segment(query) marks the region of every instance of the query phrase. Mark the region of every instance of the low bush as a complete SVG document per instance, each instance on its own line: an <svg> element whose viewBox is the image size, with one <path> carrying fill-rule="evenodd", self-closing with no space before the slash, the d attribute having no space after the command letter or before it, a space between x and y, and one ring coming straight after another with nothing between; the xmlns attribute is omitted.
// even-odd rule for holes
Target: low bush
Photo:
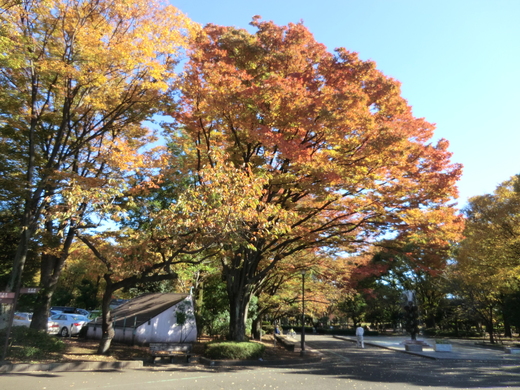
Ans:
<svg viewBox="0 0 520 390"><path fill-rule="evenodd" d="M275 326L276 325L263 325L262 328L263 334L274 334ZM282 326L278 325L278 328L281 334L282 333L284 332L284 328ZM287 328L287 330L289 329L291 328Z"/></svg>
<svg viewBox="0 0 520 390"><path fill-rule="evenodd" d="M9 347L7 356L10 360L14 360L18 359L23 360L29 359L34 360L42 360L51 357L64 351L65 347L65 343L60 339L43 331L40 331L26 327L15 326L11 330L9 342ZM0 339L5 341L5 329L0 332Z"/></svg>
<svg viewBox="0 0 520 390"><path fill-rule="evenodd" d="M437 337L460 338L469 338L482 337L483 334L474 330L461 330L457 331L451 330L446 330L434 329L430 328L423 331L424 336L429 337Z"/></svg>
<svg viewBox="0 0 520 390"><path fill-rule="evenodd" d="M211 342L206 345L205 354L206 357L212 359L229 359L233 360L256 359L262 357L266 347L261 343L251 342L214 341L216 342Z"/></svg>
<svg viewBox="0 0 520 390"><path fill-rule="evenodd" d="M271 324L267 325L262 325L262 330L264 334L273 334L274 332L274 325L270 325Z"/></svg>

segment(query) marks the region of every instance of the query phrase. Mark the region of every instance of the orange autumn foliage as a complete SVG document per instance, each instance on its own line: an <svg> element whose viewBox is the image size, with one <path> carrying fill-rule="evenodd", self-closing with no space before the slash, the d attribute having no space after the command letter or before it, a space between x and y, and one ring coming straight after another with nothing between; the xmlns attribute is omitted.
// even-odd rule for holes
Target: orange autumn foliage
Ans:
<svg viewBox="0 0 520 390"><path fill-rule="evenodd" d="M243 213L244 224L237 224L237 232L245 242L230 247L223 257L222 264L228 283L228 291L232 304L231 318L243 316L252 287L266 276L284 258L305 249L327 247L351 252L389 231L411 231L432 211L451 207L450 202L458 194L455 185L461 173L461 166L451 162L447 140L432 141L434 126L423 119L414 117L410 107L400 95L399 83L378 71L373 62L360 60L356 54L341 48L330 54L301 23L278 26L255 17L251 24L258 30L253 34L237 28L208 25L193 44L180 89L180 97L171 113L177 121L170 127L172 140L181 147L191 163L186 166L187 172L223 166L222 160L252 177L259 176L266 180L261 194L255 198L254 213L262 213L271 224L264 230L255 223L246 223L248 213ZM240 320L232 324L232 337L243 338ZM452 223L453 215L447 211L445 223ZM436 217L442 220L440 211Z"/></svg>

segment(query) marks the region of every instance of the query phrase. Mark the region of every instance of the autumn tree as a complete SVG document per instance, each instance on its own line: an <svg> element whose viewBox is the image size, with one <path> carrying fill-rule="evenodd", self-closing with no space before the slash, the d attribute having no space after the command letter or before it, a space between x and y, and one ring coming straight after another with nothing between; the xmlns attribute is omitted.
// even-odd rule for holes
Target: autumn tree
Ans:
<svg viewBox="0 0 520 390"><path fill-rule="evenodd" d="M126 191L120 190L121 195L103 209L106 218L111 218L112 223L119 228L115 230L93 231L76 234L90 251L90 258L102 264L104 287L102 302L102 338L97 352L103 354L109 350L114 333L109 305L114 293L121 289L130 289L142 284L178 279L178 273L214 268L207 265L220 254L222 239L242 241L236 233L239 213L251 209L257 196L261 193L263 180L249 181L242 171L231 167L217 171L210 167L197 172L204 185L178 185L177 192L166 201L161 195L165 188L172 190L170 174L177 178L177 168L166 165L163 154L156 160L150 159L139 169L149 173L130 177L118 183L128 185ZM229 201L237 198L239 193L247 199L237 205ZM157 175L152 175L152 171L157 171Z"/></svg>
<svg viewBox="0 0 520 390"><path fill-rule="evenodd" d="M345 291L338 286L337 280L341 279L345 273L349 273L349 268L345 266L343 259L333 257L323 252L307 251L302 251L292 256L288 256L277 263L277 267L266 276L261 282L256 284L253 290L253 296L258 297L256 318L252 319L252 334L259 339L262 321L267 317L273 321L277 321L282 318L296 316L300 320L302 307L302 288L305 287L305 318L320 318L325 313L333 303L337 302ZM302 278L305 278L305 283L302 283Z"/></svg>
<svg viewBox="0 0 520 390"><path fill-rule="evenodd" d="M519 287L518 279L520 264L519 260L520 246L520 176L515 176L500 184L493 193L471 198L468 205L463 210L466 217L466 223L464 233L465 238L459 246L456 258L457 262L454 272L453 280L457 285L457 293L470 304L472 312L485 323L492 343L494 339L494 323L504 305L504 301L507 295L518 291Z"/></svg>
<svg viewBox="0 0 520 390"><path fill-rule="evenodd" d="M23 205L12 275L7 291L18 291L29 247L37 232L41 232L41 290L31 326L42 329L46 326L49 304L53 292L76 233L84 227L97 221L85 218L94 212L98 204L106 203L118 195L110 192L112 176L121 174L119 169L137 150L147 133L142 123L160 110L160 98L173 77L175 65L191 31L195 27L178 10L162 1L121 0L3 0L0 15L0 129L2 161L9 169L9 175L2 175L2 185L8 189L10 198L18 198ZM110 158L117 159L119 166L107 163Z"/></svg>
<svg viewBox="0 0 520 390"><path fill-rule="evenodd" d="M222 235L220 259L230 301L232 340L244 340L247 308L255 287L273 271L281 260L301 251L327 247L331 251L357 251L360 246L386 232L410 229L408 222L431 210L446 208L456 194L455 184L461 173L460 165L451 163L447 140L432 141L434 126L423 119L414 117L408 104L400 95L399 83L378 71L373 62L360 60L356 54L341 48L331 53L300 23L278 26L255 17L251 24L258 30L253 34L239 28L208 25L193 45L178 94L172 93L174 124L169 127L171 139L181 146L192 163L185 167L187 175L208 166L218 170L224 164L230 164L252 183L257 177L264 181L252 207L241 211L235 219L234 241ZM240 204L247 199L239 192L231 204ZM221 223L218 229L231 226Z"/></svg>
<svg viewBox="0 0 520 390"><path fill-rule="evenodd" d="M455 245L462 239L463 217L452 208L445 207L427 211L419 210L410 212L405 222L411 228L398 233L393 239L379 240L372 250L371 258L368 262L359 257L354 258L358 265L354 271L350 282L355 290L362 294L368 304L368 311L372 305L377 312L390 314L395 327L397 318L395 307L390 311L382 311L377 301L384 301L390 296L398 296L396 303L402 306L402 296L405 291L414 291L421 315L427 327L435 328L440 317L441 305L444 301L447 293L445 289L443 280L446 267L453 259Z"/></svg>
<svg viewBox="0 0 520 390"><path fill-rule="evenodd" d="M129 289L135 287L139 284L143 284L175 279L177 275L171 271L170 266L175 263L179 254L184 252L181 245L176 254L168 256L163 252L153 252L158 249L149 241L138 234L134 234L127 230L123 232L106 232L97 236L90 236L80 235L80 239L90 249L92 261L103 263L103 273L104 287L101 305L102 313L102 336L98 349L98 354L104 354L108 352L115 333L111 316L110 303L115 292L122 289Z"/></svg>

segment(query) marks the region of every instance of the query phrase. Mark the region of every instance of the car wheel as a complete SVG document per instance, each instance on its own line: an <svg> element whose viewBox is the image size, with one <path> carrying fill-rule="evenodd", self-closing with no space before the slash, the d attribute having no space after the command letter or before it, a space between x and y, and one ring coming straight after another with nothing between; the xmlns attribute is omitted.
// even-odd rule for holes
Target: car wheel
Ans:
<svg viewBox="0 0 520 390"><path fill-rule="evenodd" d="M60 335L63 337L67 337L69 336L69 332L67 328L65 327L64 326L61 330Z"/></svg>

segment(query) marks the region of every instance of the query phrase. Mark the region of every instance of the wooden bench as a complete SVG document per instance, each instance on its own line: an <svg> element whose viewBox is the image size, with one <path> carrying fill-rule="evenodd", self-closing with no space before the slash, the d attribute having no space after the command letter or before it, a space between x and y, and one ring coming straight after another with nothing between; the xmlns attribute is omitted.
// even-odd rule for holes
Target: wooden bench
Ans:
<svg viewBox="0 0 520 390"><path fill-rule="evenodd" d="M156 357L169 357L171 362L173 362L173 357L175 356L184 355L186 359L186 362L190 362L192 348L192 344L186 343L177 343L161 342L156 343L149 343L150 353L152 357L152 363L154 363Z"/></svg>

